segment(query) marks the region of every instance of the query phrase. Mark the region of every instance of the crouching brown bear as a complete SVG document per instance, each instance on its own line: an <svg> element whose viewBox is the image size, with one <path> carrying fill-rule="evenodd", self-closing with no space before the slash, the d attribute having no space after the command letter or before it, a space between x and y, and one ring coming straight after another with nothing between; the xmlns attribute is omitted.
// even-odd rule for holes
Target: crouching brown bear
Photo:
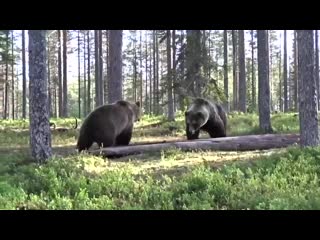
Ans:
<svg viewBox="0 0 320 240"><path fill-rule="evenodd" d="M199 137L200 130L206 131L210 136L211 138L226 137L227 118L225 110L223 109L221 105L202 98L196 98L191 104L185 113L186 133L188 140L194 139L198 139Z"/></svg>
<svg viewBox="0 0 320 240"><path fill-rule="evenodd" d="M79 136L77 144L77 148L79 152L89 149L94 142L96 142L100 148L103 144L103 147L129 145L132 135L133 128L134 122L139 121L141 112L140 106L140 102L132 103L127 101L121 100L114 103L101 106L92 111L86 118L83 123L80 129Z"/></svg>

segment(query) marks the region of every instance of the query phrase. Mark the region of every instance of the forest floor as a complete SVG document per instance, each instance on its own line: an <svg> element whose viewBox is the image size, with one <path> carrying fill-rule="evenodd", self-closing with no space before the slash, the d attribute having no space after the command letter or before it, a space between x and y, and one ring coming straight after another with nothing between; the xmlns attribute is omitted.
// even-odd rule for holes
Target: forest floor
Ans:
<svg viewBox="0 0 320 240"><path fill-rule="evenodd" d="M47 164L40 166L30 161L29 144L29 133L27 129L27 123L20 120L10 121L0 121L0 208L6 209L170 209L291 209L320 208L318 172L320 168L319 161L313 161L320 157L320 148L302 150L294 146L287 149L278 149L262 151L194 151L184 152L178 149L170 149L159 152L129 156L113 159L108 159L84 153L79 155L75 149L79 129L72 129L75 119L69 119L53 119L57 126L70 128L70 131L60 133L55 130L52 135L53 157ZM185 134L183 116L179 114L175 122L167 122L163 117L145 116L135 126L132 143L147 142L154 142L185 139ZM258 116L254 114L243 114L235 113L229 115L228 136L259 134ZM272 125L275 133L298 133L298 118L294 113L272 115ZM204 132L200 137L207 137ZM314 192L311 196L309 190ZM308 190L302 188L306 186Z"/></svg>

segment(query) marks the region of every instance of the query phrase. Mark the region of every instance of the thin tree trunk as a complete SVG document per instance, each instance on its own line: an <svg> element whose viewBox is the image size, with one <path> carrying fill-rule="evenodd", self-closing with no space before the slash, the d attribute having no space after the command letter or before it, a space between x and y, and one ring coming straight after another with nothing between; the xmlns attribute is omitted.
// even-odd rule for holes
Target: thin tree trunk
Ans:
<svg viewBox="0 0 320 240"><path fill-rule="evenodd" d="M172 92L173 96L173 107L174 113L176 110L176 93L175 89L176 83L176 41L175 43L176 37L176 31L174 30L172 30L172 52L173 50L172 59L173 57L172 64L172 81L173 91Z"/></svg>
<svg viewBox="0 0 320 240"><path fill-rule="evenodd" d="M225 101L226 111L229 112L229 94L228 87L229 89L228 82L228 43L227 30L224 30L224 87ZM211 69L209 64L209 77L211 74L210 69ZM209 49L209 54L210 52L210 47ZM210 44L210 41L209 42Z"/></svg>
<svg viewBox="0 0 320 240"><path fill-rule="evenodd" d="M156 75L157 77L156 68L156 42L157 40L156 35L156 31L158 30L153 30L153 110L155 114L158 114L156 104L156 90L157 92L156 85Z"/></svg>
<svg viewBox="0 0 320 240"><path fill-rule="evenodd" d="M245 113L246 111L246 72L245 65L245 47L244 30L240 30L238 31L239 35L239 109L240 111Z"/></svg>
<svg viewBox="0 0 320 240"><path fill-rule="evenodd" d="M137 100L137 62L136 45L136 33L135 31L133 45L134 57L133 72L134 70L133 77L133 97L135 103Z"/></svg>
<svg viewBox="0 0 320 240"><path fill-rule="evenodd" d="M61 30L58 30L58 70L59 88L59 117L61 118L63 115L63 92L62 75L62 65L61 48L62 44L61 43Z"/></svg>
<svg viewBox="0 0 320 240"><path fill-rule="evenodd" d="M9 90L8 77L9 68L8 66L9 58L8 60L9 50L9 30L6 34L6 50L7 56L5 62L6 60L5 69L5 90L4 109L4 119L7 119L9 117L8 108L9 103L8 90Z"/></svg>
<svg viewBox="0 0 320 240"><path fill-rule="evenodd" d="M150 51L149 64L149 107L150 115L153 111L152 106L152 100L153 96L152 89L152 81L153 83L152 78L152 57L151 52L152 54L151 40L151 36L150 38L150 42L149 47L150 45L149 53Z"/></svg>
<svg viewBox="0 0 320 240"><path fill-rule="evenodd" d="M166 35L167 33L167 74L168 92L168 120L170 121L174 121L174 110L173 106L172 87L172 81L171 62L171 34L170 30L167 30Z"/></svg>
<svg viewBox="0 0 320 240"><path fill-rule="evenodd" d="M320 82L319 75L319 49L318 30L315 30L315 77L316 85L318 100L318 110L320 110L320 103L319 101L320 91L319 80Z"/></svg>
<svg viewBox="0 0 320 240"><path fill-rule="evenodd" d="M281 65L281 51L280 49L279 56L279 106L280 104L279 109L281 111L283 111L283 104L282 95L283 97L282 92L283 92L282 89L282 83L281 68L282 70Z"/></svg>
<svg viewBox="0 0 320 240"><path fill-rule="evenodd" d="M148 80L148 60L147 62L148 54L147 37L147 30L144 32L146 32L145 37L145 72L146 76L145 87L145 108L148 112L148 85L147 86Z"/></svg>
<svg viewBox="0 0 320 240"><path fill-rule="evenodd" d="M140 103L142 106L143 102L143 79L142 75L143 77L142 72L142 30L140 30Z"/></svg>
<svg viewBox="0 0 320 240"><path fill-rule="evenodd" d="M47 37L47 68L48 84L48 106L49 118L51 118L52 114L52 105L51 88L51 77L50 66L51 68L50 59L50 44L49 37Z"/></svg>
<svg viewBox="0 0 320 240"><path fill-rule="evenodd" d="M84 90L83 91L83 116L86 116L87 112L87 94L86 73L87 75L86 68L86 32L84 32L83 35L83 62L84 66L83 75L84 80L83 83Z"/></svg>
<svg viewBox="0 0 320 240"><path fill-rule="evenodd" d="M51 135L49 123L48 103L47 88L46 48L46 30L29 30L29 80L30 102L29 106L30 124L30 142L32 157L36 159L40 163L47 161L52 156L51 143Z"/></svg>
<svg viewBox="0 0 320 240"><path fill-rule="evenodd" d="M255 72L254 55L254 30L251 30L251 40L252 48L251 48L252 68L251 67L252 73L251 72L252 76L251 79L252 81L252 109L255 113L256 109L256 87Z"/></svg>
<svg viewBox="0 0 320 240"><path fill-rule="evenodd" d="M67 30L63 30L63 115L64 117L68 117L68 98L67 81Z"/></svg>
<svg viewBox="0 0 320 240"><path fill-rule="evenodd" d="M12 33L11 38L11 42L12 40L11 47L11 53L12 57L11 66L11 79L12 81L11 80L12 89L11 87L12 95L12 119L15 119L15 94L14 77L14 40L13 31L15 30L12 30L11 35Z"/></svg>
<svg viewBox="0 0 320 240"><path fill-rule="evenodd" d="M234 107L233 108L235 111L238 110L238 94L237 85L238 81L237 74L237 66L236 62L237 56L237 46L236 42L237 42L236 38L236 34L235 30L232 30L232 34L233 52L233 103Z"/></svg>
<svg viewBox="0 0 320 240"><path fill-rule="evenodd" d="M25 50L26 52L25 45L25 30L22 30L22 74L23 80L22 85L23 83L22 88L23 93L22 96L22 118L25 119L26 117L26 67Z"/></svg>
<svg viewBox="0 0 320 240"><path fill-rule="evenodd" d="M90 60L91 62L90 53L90 30L88 30L87 35L87 44L88 60L87 58L88 64L88 82L87 103L87 113L91 112L91 73L91 69Z"/></svg>
<svg viewBox="0 0 320 240"><path fill-rule="evenodd" d="M102 44L102 30L99 30L98 33L99 40L98 43L99 52L98 50L99 56L98 54L99 58L99 105L103 105L104 101L104 85L103 68L103 61Z"/></svg>
<svg viewBox="0 0 320 240"><path fill-rule="evenodd" d="M95 107L101 106L100 105L100 101L99 103L100 97L100 83L99 72L100 74L99 66L100 68L99 59L99 34L98 30L94 30L94 36L95 54Z"/></svg>
<svg viewBox="0 0 320 240"><path fill-rule="evenodd" d="M297 63L298 59L297 58L297 34L295 29L294 31L294 105L295 103L294 107L295 111L298 111L298 68Z"/></svg>
<svg viewBox="0 0 320 240"><path fill-rule="evenodd" d="M110 51L109 48L109 30L106 30L106 78L104 84L104 102L106 102L108 98L108 83L110 79L110 67L109 54L110 56L109 51Z"/></svg>
<svg viewBox="0 0 320 240"><path fill-rule="evenodd" d="M258 73L259 91L258 96L259 94L259 122L260 128L264 133L268 133L272 132L271 122L270 117L270 95L269 72L269 58L267 30L258 30L258 68Z"/></svg>
<svg viewBox="0 0 320 240"><path fill-rule="evenodd" d="M284 81L283 79L284 102L284 112L288 112L288 85L287 63L287 32L288 31L284 30L284 67L283 73Z"/></svg>
<svg viewBox="0 0 320 240"><path fill-rule="evenodd" d="M299 76L298 78L300 82L299 86L300 96L299 106L300 128L300 143L302 147L309 146L315 146L319 145L319 130L318 125L317 102L316 83L314 77L314 45L313 30L297 30L298 44L298 72Z"/></svg>
<svg viewBox="0 0 320 240"><path fill-rule="evenodd" d="M80 56L80 30L78 30L78 111L79 109L78 113L78 117L80 120L81 116L81 75L80 77L81 73L81 68L80 63L81 65Z"/></svg>

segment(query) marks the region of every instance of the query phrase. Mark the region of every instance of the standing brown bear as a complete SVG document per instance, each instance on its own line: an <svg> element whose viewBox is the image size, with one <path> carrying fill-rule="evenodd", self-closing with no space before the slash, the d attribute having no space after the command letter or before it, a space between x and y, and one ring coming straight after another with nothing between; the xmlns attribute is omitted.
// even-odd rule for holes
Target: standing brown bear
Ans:
<svg viewBox="0 0 320 240"><path fill-rule="evenodd" d="M196 98L191 104L185 113L186 133L188 140L194 139L198 139L199 137L200 130L204 130L204 131L208 132L211 138L226 137L227 118L226 113L220 104L214 103L210 101L206 100L202 98Z"/></svg>
<svg viewBox="0 0 320 240"><path fill-rule="evenodd" d="M94 141L100 146L106 147L113 146L128 145L131 139L133 130L134 122L139 121L140 117L140 102L132 103L127 101L121 100L114 103L101 106L92 111L87 117L84 121L81 127L77 144L77 148L80 152L89 148L90 148Z"/></svg>

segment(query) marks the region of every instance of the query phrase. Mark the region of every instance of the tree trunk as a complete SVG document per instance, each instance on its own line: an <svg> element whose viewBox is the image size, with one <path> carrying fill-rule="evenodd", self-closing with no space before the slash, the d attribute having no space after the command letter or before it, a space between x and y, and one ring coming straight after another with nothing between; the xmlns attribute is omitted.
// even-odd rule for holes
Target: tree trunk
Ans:
<svg viewBox="0 0 320 240"><path fill-rule="evenodd" d="M246 111L246 72L245 65L245 47L244 30L240 30L238 31L239 35L239 109L240 111L245 113Z"/></svg>
<svg viewBox="0 0 320 240"><path fill-rule="evenodd" d="M11 86L12 84L11 88L12 94L11 92L12 100L11 98L12 102L12 119L15 119L15 97L14 74L14 38L13 31L15 30L12 30L11 34L11 42L12 40L11 47L11 53L12 57L11 66Z"/></svg>
<svg viewBox="0 0 320 240"><path fill-rule="evenodd" d="M142 75L143 77L142 72L142 30L140 30L140 98L139 96L140 100L140 103L142 106L143 102L143 79Z"/></svg>
<svg viewBox="0 0 320 240"><path fill-rule="evenodd" d="M176 30L172 30L172 52L173 50L172 57L172 76L172 85L173 103L173 110L175 113L176 109L176 93L175 89L176 83Z"/></svg>
<svg viewBox="0 0 320 240"><path fill-rule="evenodd" d="M259 94L258 92L259 98L259 122L260 128L264 133L268 133L272 132L270 117L270 95L269 72L269 58L268 45L267 30L258 30L257 39L258 37L258 72Z"/></svg>
<svg viewBox="0 0 320 240"><path fill-rule="evenodd" d="M150 42L149 47L150 45L149 53L150 51L149 64L149 109L150 115L153 111L152 106L152 100L153 96L152 89L152 81L153 83L152 78L152 54L151 39L150 37Z"/></svg>
<svg viewBox="0 0 320 240"><path fill-rule="evenodd" d="M95 107L101 106L100 105L100 101L99 103L100 98L99 93L100 95L100 84L99 72L100 74L99 66L100 68L99 59L99 36L98 30L94 30L94 36L95 54Z"/></svg>
<svg viewBox="0 0 320 240"><path fill-rule="evenodd" d="M254 113L256 110L256 87L255 72L254 55L254 33L252 29L251 31L251 47L252 45L251 51L251 55L252 61L251 65L252 75L251 79L252 81L252 109Z"/></svg>
<svg viewBox="0 0 320 240"><path fill-rule="evenodd" d="M319 51L318 34L318 30L315 30L315 74L316 88L318 99L318 103L317 101L318 106L318 110L320 110L320 103L319 101L320 91L319 80L320 82L319 75Z"/></svg>
<svg viewBox="0 0 320 240"><path fill-rule="evenodd" d="M136 45L136 32L135 30L134 37L133 46L133 50L134 54L133 52L134 57L133 68L134 73L133 74L133 101L136 102L137 100L137 62Z"/></svg>
<svg viewBox="0 0 320 240"><path fill-rule="evenodd" d="M61 118L63 115L63 92L62 75L62 66L61 49L61 45L62 47L61 40L61 30L58 30L58 69L59 93L59 117Z"/></svg>
<svg viewBox="0 0 320 240"><path fill-rule="evenodd" d="M25 119L26 117L26 68L25 51L26 51L25 46L25 30L22 30L22 74L23 80L22 85L23 83L22 88L23 93L22 96L22 118Z"/></svg>
<svg viewBox="0 0 320 240"><path fill-rule="evenodd" d="M110 77L110 69L109 52L109 30L106 30L106 78L104 84L104 104L107 101L108 97L108 84Z"/></svg>
<svg viewBox="0 0 320 240"><path fill-rule="evenodd" d="M319 134L318 123L317 104L316 83L314 77L314 45L313 30L297 30L298 44L298 72L299 76L298 78L300 82L299 85L300 96L299 105L300 129L301 141L300 143L302 147L309 146L315 146L319 145Z"/></svg>
<svg viewBox="0 0 320 240"><path fill-rule="evenodd" d="M147 29L145 32L145 72L146 76L145 85L145 108L147 113L148 111L148 83L147 85L148 81L148 60L147 62L148 57L148 53L147 38Z"/></svg>
<svg viewBox="0 0 320 240"><path fill-rule="evenodd" d="M160 101L159 92L159 42L157 36L156 37L156 89L155 93L156 97L156 107L157 111L156 109L157 114L159 114L159 110L160 106L159 105Z"/></svg>
<svg viewBox="0 0 320 240"><path fill-rule="evenodd" d="M90 55L91 51L89 50L91 50L90 43L90 30L88 30L88 37L87 39L88 43L88 47L87 45L88 49L88 93L87 95L88 99L87 101L88 105L87 109L87 113L91 112L91 53Z"/></svg>
<svg viewBox="0 0 320 240"><path fill-rule="evenodd" d="M232 30L232 34L233 52L233 103L234 107L233 107L235 111L238 110L238 91L237 87L238 83L237 68L237 61L236 63L237 55L237 46L236 31L234 30Z"/></svg>
<svg viewBox="0 0 320 240"><path fill-rule="evenodd" d="M284 97L284 112L288 112L288 85L287 63L287 32L288 31L284 30L284 67L283 73L284 81L283 79Z"/></svg>
<svg viewBox="0 0 320 240"><path fill-rule="evenodd" d="M298 71L297 60L298 62L297 55L297 34L295 29L294 32L294 80L294 107L295 111L298 111Z"/></svg>
<svg viewBox="0 0 320 240"><path fill-rule="evenodd" d="M280 49L279 56L279 111L283 111L283 100L282 95L283 97L282 92L283 92L282 89L282 83L281 68L281 51Z"/></svg>
<svg viewBox="0 0 320 240"><path fill-rule="evenodd" d="M130 155L153 152L157 152L172 148L173 147L186 151L197 150L208 150L231 151L243 151L262 150L278 148L285 148L291 145L295 144L299 142L299 134L267 134L265 135L252 135L231 137L215 138L201 139L185 141L181 141L160 143L153 144L153 143L142 145L134 145L115 147L110 147L91 151L89 152L95 155L102 155L105 157L120 157Z"/></svg>
<svg viewBox="0 0 320 240"><path fill-rule="evenodd" d="M7 119L9 116L9 111L8 113L9 107L9 85L8 81L9 65L9 58L8 60L9 52L9 30L7 30L6 37L6 49L5 70L5 96L4 103L5 101L4 108L4 119Z"/></svg>
<svg viewBox="0 0 320 240"><path fill-rule="evenodd" d="M116 102L114 101L122 100L122 30L110 30L110 37L109 35L110 41L110 66L111 64L110 71L110 80L108 88L108 102L111 103Z"/></svg>
<svg viewBox="0 0 320 240"><path fill-rule="evenodd" d="M29 30L29 80L30 102L29 106L30 122L30 143L32 156L40 163L42 163L52 156L51 143L51 135L49 123L48 103L47 88L46 48L46 30Z"/></svg>
<svg viewBox="0 0 320 240"><path fill-rule="evenodd" d="M78 118L81 118L81 68L80 63L81 65L80 54L80 30L78 30Z"/></svg>
<svg viewBox="0 0 320 240"><path fill-rule="evenodd" d="M102 44L102 30L99 30L98 33L98 37L99 39L98 44L99 52L98 50L99 64L99 105L103 105L104 103L104 85L103 68L103 61Z"/></svg>
<svg viewBox="0 0 320 240"><path fill-rule="evenodd" d="M87 72L86 71L86 32L83 32L83 62L84 66L83 75L84 80L83 83L84 90L83 91L83 116L86 116L87 112L87 91L86 76Z"/></svg>
<svg viewBox="0 0 320 240"><path fill-rule="evenodd" d="M156 90L157 92L156 83L156 51L156 40L157 42L156 31L158 30L153 30L153 110L155 114L158 114L157 110L156 101Z"/></svg>
<svg viewBox="0 0 320 240"><path fill-rule="evenodd" d="M171 56L171 31L169 30L166 31L167 37L167 74L168 92L168 120L170 121L174 121L174 110L173 105L172 86L172 79Z"/></svg>
<svg viewBox="0 0 320 240"><path fill-rule="evenodd" d="M88 60L87 58L88 64L87 63L88 67L88 86L87 91L88 89L87 96L87 113L91 112L91 66L90 62L91 60L90 49L91 51L90 44L90 30L88 30L87 35L87 44Z"/></svg>
<svg viewBox="0 0 320 240"><path fill-rule="evenodd" d="M67 78L67 30L63 30L63 115L64 117L68 117L68 101Z"/></svg>
<svg viewBox="0 0 320 240"><path fill-rule="evenodd" d="M229 89L228 82L228 41L227 30L224 30L224 91L226 102L225 100L226 111L229 112L229 92L228 87ZM211 68L209 64L209 78L211 74L210 70ZM209 49L209 55L210 53L210 47ZM209 42L210 44L210 41Z"/></svg>
<svg viewBox="0 0 320 240"><path fill-rule="evenodd" d="M50 69L51 65L50 60L51 55L50 54L50 44L49 37L47 37L47 68L48 84L48 106L49 118L51 118L53 114L52 108L52 104L51 87L51 73Z"/></svg>

